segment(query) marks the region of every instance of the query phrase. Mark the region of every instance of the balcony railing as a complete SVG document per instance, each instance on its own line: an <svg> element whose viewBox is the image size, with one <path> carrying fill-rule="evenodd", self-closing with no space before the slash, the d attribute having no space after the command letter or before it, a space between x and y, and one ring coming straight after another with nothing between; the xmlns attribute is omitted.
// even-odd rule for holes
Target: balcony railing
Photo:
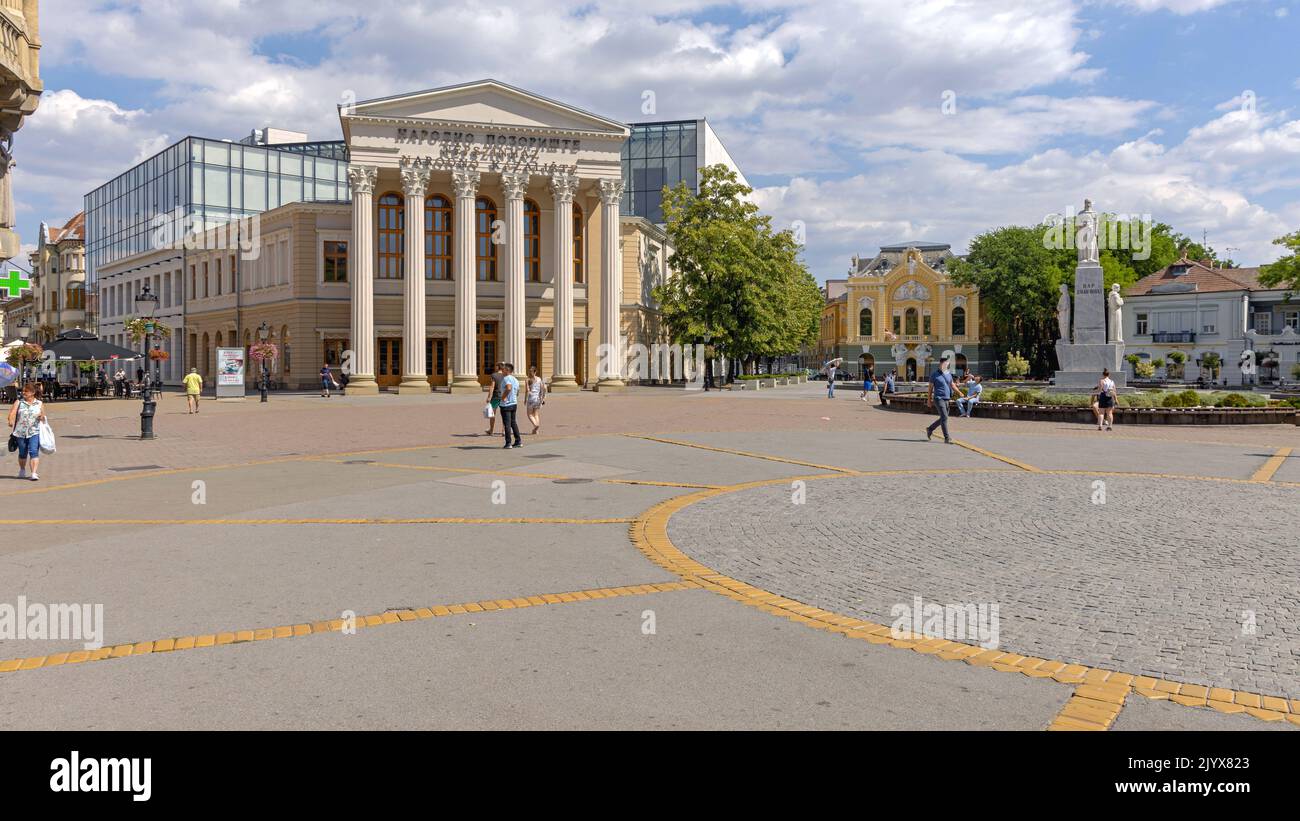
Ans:
<svg viewBox="0 0 1300 821"><path fill-rule="evenodd" d="M1151 335L1153 343L1195 343L1196 333L1191 331L1182 331L1180 332L1156 332Z"/></svg>

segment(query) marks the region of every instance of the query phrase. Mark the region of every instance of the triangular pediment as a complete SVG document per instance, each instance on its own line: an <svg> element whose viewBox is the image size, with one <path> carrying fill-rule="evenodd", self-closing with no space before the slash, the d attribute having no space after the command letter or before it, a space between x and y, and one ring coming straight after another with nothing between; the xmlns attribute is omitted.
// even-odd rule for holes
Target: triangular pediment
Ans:
<svg viewBox="0 0 1300 821"><path fill-rule="evenodd" d="M377 118L401 120L425 120L442 123L461 123L486 126L547 129L607 134L612 137L627 136L629 129L623 124L494 80L483 80L470 83L404 94L357 103L351 113L343 111L344 129L349 118Z"/></svg>
<svg viewBox="0 0 1300 821"><path fill-rule="evenodd" d="M946 280L944 276L928 265L920 252L910 248L902 260L885 275L884 280L887 288L892 288L900 284L913 280L927 286Z"/></svg>

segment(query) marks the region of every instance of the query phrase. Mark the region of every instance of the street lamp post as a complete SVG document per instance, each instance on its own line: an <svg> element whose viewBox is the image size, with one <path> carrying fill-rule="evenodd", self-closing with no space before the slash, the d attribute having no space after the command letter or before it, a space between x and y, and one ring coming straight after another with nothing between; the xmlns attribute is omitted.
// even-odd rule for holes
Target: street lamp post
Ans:
<svg viewBox="0 0 1300 821"><path fill-rule="evenodd" d="M145 284L141 292L135 299L137 313L145 320L143 339L143 348L145 363L145 378L142 385L141 440L154 440L153 422L156 406L152 391L153 377L148 357L148 352L154 329L154 315L159 303L158 296L151 293L149 285Z"/></svg>
<svg viewBox="0 0 1300 821"><path fill-rule="evenodd" d="M268 384L269 374L266 356L262 356L261 361L260 402L264 403L268 401ZM259 342L266 343L269 337L270 329L264 320L258 328Z"/></svg>
<svg viewBox="0 0 1300 821"><path fill-rule="evenodd" d="M15 387L15 399L21 396L22 386L27 380L26 374L27 360L25 353L19 359L18 377ZM31 332L31 326L28 320L24 319L17 327L17 333L22 344L25 346Z"/></svg>

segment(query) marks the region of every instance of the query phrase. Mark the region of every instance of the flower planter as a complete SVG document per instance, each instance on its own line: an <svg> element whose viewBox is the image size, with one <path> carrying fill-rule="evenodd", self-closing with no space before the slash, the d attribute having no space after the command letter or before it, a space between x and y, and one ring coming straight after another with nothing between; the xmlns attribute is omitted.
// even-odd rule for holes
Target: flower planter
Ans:
<svg viewBox="0 0 1300 821"><path fill-rule="evenodd" d="M1200 407L1194 408L1145 408L1115 407L1114 417L1117 424L1212 425L1275 424L1289 424L1300 425L1300 413L1292 407L1242 408ZM974 417L1014 420L1095 423L1095 417L1090 407L1027 405L981 401L976 406ZM931 413L924 394L896 394L890 399L888 408L904 412Z"/></svg>

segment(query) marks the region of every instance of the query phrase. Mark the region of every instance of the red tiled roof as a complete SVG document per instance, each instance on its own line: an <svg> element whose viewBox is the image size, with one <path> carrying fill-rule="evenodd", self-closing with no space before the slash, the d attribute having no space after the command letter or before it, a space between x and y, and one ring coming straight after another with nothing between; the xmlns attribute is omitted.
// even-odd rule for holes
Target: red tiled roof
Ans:
<svg viewBox="0 0 1300 821"><path fill-rule="evenodd" d="M1202 262L1183 259L1137 281L1125 291L1125 295L1133 296L1149 294L1163 285L1180 284L1192 286L1195 291L1200 293L1251 290L1267 290L1258 283L1259 268L1214 268ZM1187 268L1183 274L1176 274L1172 272L1180 266Z"/></svg>
<svg viewBox="0 0 1300 821"><path fill-rule="evenodd" d="M85 215L83 210L73 217L61 228L51 229L49 242L56 243L66 239L85 239Z"/></svg>

